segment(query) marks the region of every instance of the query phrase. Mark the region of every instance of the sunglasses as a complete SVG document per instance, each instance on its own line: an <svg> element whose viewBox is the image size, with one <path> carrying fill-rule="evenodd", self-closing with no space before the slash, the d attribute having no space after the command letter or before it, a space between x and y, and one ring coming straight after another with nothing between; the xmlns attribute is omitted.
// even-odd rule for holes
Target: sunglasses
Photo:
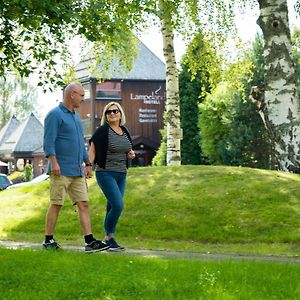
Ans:
<svg viewBox="0 0 300 300"><path fill-rule="evenodd" d="M107 110L105 113L105 115L112 114L110 113L116 114L120 112L120 110L118 109L114 109L110 110Z"/></svg>
<svg viewBox="0 0 300 300"><path fill-rule="evenodd" d="M82 97L86 96L83 94L78 93L80 92L74 91L73 92Z"/></svg>

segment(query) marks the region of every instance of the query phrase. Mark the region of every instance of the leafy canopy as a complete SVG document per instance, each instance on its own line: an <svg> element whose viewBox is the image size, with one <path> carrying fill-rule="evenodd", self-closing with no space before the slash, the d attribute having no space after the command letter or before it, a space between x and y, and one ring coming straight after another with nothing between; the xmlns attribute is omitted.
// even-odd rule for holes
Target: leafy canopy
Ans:
<svg viewBox="0 0 300 300"><path fill-rule="evenodd" d="M88 41L101 43L103 45L109 45L111 49L127 47L131 39L126 38L130 30L138 30L149 1L145 0L66 0L62 1L56 0L33 1L10 0L0 0L0 77L5 77L9 71L16 72L22 76L28 77L30 73L35 72L39 74L40 81L39 85L63 84L61 76L58 71L59 59L65 60L68 56L67 42L77 35L84 37Z"/></svg>

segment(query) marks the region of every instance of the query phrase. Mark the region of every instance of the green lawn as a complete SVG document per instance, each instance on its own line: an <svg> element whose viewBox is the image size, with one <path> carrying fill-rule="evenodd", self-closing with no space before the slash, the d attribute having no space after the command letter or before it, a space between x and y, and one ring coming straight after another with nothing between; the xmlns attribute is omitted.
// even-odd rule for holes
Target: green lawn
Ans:
<svg viewBox="0 0 300 300"><path fill-rule="evenodd" d="M0 283L1 299L18 300L62 299L99 300L128 299L133 300L152 299L177 299L188 300L192 299L219 300L239 299L244 300L270 300L274 299L291 300L300 300L300 270L299 265L265 262L209 261L151 258L146 258L116 254L101 253L90 255L72 252L56 252L24 250L12 250L0 249Z"/></svg>
<svg viewBox="0 0 300 300"><path fill-rule="evenodd" d="M128 180L124 211L117 228L116 238L127 247L136 248L176 250L223 253L300 255L300 176L295 174L246 168L214 166L181 166L177 167L149 167L129 169ZM44 219L48 204L48 181L41 184L0 192L0 239L41 242L44 234ZM56 233L57 240L62 244L83 245L82 235L78 221L77 213L67 200L59 218ZM90 203L94 233L97 238L102 238L104 233L102 227L105 208L105 199L93 178L89 182Z"/></svg>

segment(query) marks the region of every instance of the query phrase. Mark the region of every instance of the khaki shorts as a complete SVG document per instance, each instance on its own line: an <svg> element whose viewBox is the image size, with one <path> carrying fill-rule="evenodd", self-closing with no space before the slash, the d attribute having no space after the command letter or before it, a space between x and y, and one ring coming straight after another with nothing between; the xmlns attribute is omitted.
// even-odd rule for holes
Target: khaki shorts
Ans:
<svg viewBox="0 0 300 300"><path fill-rule="evenodd" d="M86 181L86 177L72 176L61 176L63 175L58 176L50 175L50 199L51 203L59 205L63 205L66 194L68 194L73 205L74 205L78 202L83 201L88 201L88 190Z"/></svg>

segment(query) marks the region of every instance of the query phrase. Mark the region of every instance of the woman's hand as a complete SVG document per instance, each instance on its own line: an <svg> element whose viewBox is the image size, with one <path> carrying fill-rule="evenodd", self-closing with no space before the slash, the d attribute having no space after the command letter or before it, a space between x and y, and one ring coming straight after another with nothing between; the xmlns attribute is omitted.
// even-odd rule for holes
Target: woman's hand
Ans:
<svg viewBox="0 0 300 300"><path fill-rule="evenodd" d="M127 158L131 160L135 158L135 152L132 150L130 150L127 155L129 157Z"/></svg>
<svg viewBox="0 0 300 300"><path fill-rule="evenodd" d="M92 169L90 165L86 165L85 168L85 172L84 170L85 174L86 179L87 178L91 178L92 176Z"/></svg>

